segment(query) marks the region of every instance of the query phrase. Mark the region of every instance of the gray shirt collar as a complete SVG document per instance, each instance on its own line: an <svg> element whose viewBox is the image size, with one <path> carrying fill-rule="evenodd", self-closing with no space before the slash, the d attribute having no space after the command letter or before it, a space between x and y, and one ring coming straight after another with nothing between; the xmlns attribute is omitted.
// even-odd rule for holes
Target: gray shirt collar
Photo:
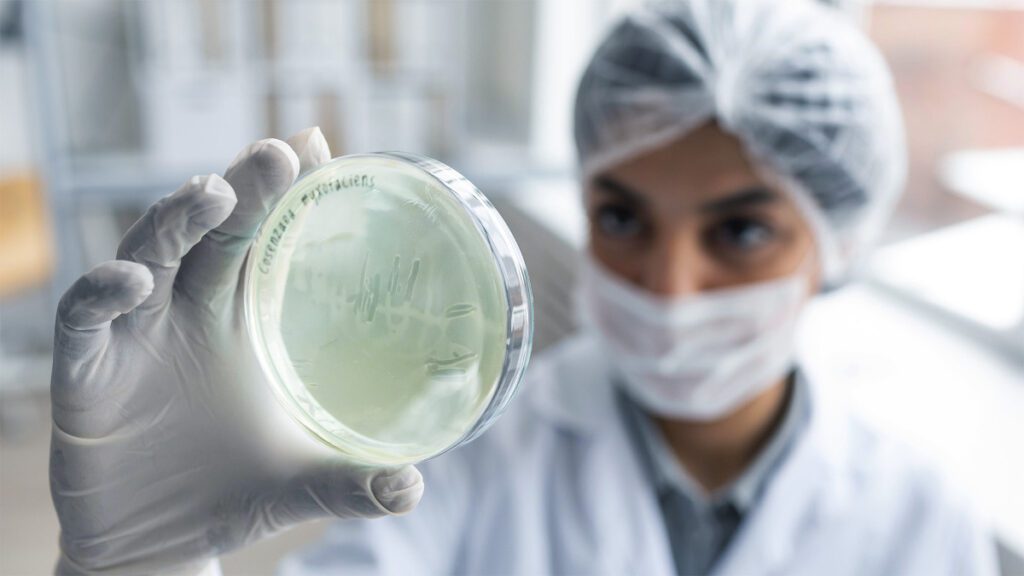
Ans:
<svg viewBox="0 0 1024 576"><path fill-rule="evenodd" d="M785 454L807 422L810 412L805 381L798 371L792 380L792 389L782 422L754 460L740 476L729 485L710 494L706 492L678 461L660 430L650 416L624 393L618 392L619 403L623 410L626 424L639 451L640 457L657 492L676 491L685 496L698 508L718 507L724 505L733 506L741 515L745 515L757 500L768 479L784 458Z"/></svg>

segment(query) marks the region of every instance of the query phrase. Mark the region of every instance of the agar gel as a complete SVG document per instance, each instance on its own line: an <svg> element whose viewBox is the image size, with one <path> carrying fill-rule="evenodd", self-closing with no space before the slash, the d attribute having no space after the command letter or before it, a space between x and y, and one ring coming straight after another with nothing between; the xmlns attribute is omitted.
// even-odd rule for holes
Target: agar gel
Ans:
<svg viewBox="0 0 1024 576"><path fill-rule="evenodd" d="M360 459L376 462L416 461L456 443L483 413L502 374L507 342L508 306L501 275L481 233L459 204L441 187L383 160L359 173L307 184L309 190L274 211L266 225L270 231L256 255L259 259L251 279L257 298L265 356L272 359L284 394L319 431L321 438Z"/></svg>

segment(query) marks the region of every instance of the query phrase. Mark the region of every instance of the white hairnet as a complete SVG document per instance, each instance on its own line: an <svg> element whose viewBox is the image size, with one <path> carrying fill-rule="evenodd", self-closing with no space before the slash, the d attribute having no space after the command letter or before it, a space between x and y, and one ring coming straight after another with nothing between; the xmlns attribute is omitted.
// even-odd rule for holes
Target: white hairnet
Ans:
<svg viewBox="0 0 1024 576"><path fill-rule="evenodd" d="M580 81L575 107L575 137L584 181L615 164L669 143L711 120L740 139L759 172L794 198L815 231L826 282L834 283L841 279L873 240L902 190L906 165L902 125L898 104L887 69L878 51L854 24L832 9L801 0L667 0L649 3L630 13L614 26L597 50Z"/></svg>

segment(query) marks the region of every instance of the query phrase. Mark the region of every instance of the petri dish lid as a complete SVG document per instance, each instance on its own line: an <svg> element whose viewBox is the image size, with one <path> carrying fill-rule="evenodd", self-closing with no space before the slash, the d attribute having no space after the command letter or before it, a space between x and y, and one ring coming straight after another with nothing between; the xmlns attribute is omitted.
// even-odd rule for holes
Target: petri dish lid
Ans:
<svg viewBox="0 0 1024 576"><path fill-rule="evenodd" d="M486 197L461 174L434 159L408 153L388 152L338 157L301 176L276 205L262 225L248 254L244 297L246 326L256 355L281 405L315 437L357 461L381 465L412 463L430 458L477 437L501 414L517 390L530 356L532 341L532 294L522 255L506 224Z"/></svg>

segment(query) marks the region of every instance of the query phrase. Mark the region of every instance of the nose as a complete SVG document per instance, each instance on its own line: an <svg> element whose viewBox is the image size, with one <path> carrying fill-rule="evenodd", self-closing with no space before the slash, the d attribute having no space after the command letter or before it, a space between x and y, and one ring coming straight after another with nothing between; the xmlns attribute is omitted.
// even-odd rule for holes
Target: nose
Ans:
<svg viewBox="0 0 1024 576"><path fill-rule="evenodd" d="M651 292L660 296L675 297L691 295L700 292L703 286L702 278L704 265L701 251L696 241L681 235L674 235L658 240L646 255L643 267L642 282L644 288Z"/></svg>

